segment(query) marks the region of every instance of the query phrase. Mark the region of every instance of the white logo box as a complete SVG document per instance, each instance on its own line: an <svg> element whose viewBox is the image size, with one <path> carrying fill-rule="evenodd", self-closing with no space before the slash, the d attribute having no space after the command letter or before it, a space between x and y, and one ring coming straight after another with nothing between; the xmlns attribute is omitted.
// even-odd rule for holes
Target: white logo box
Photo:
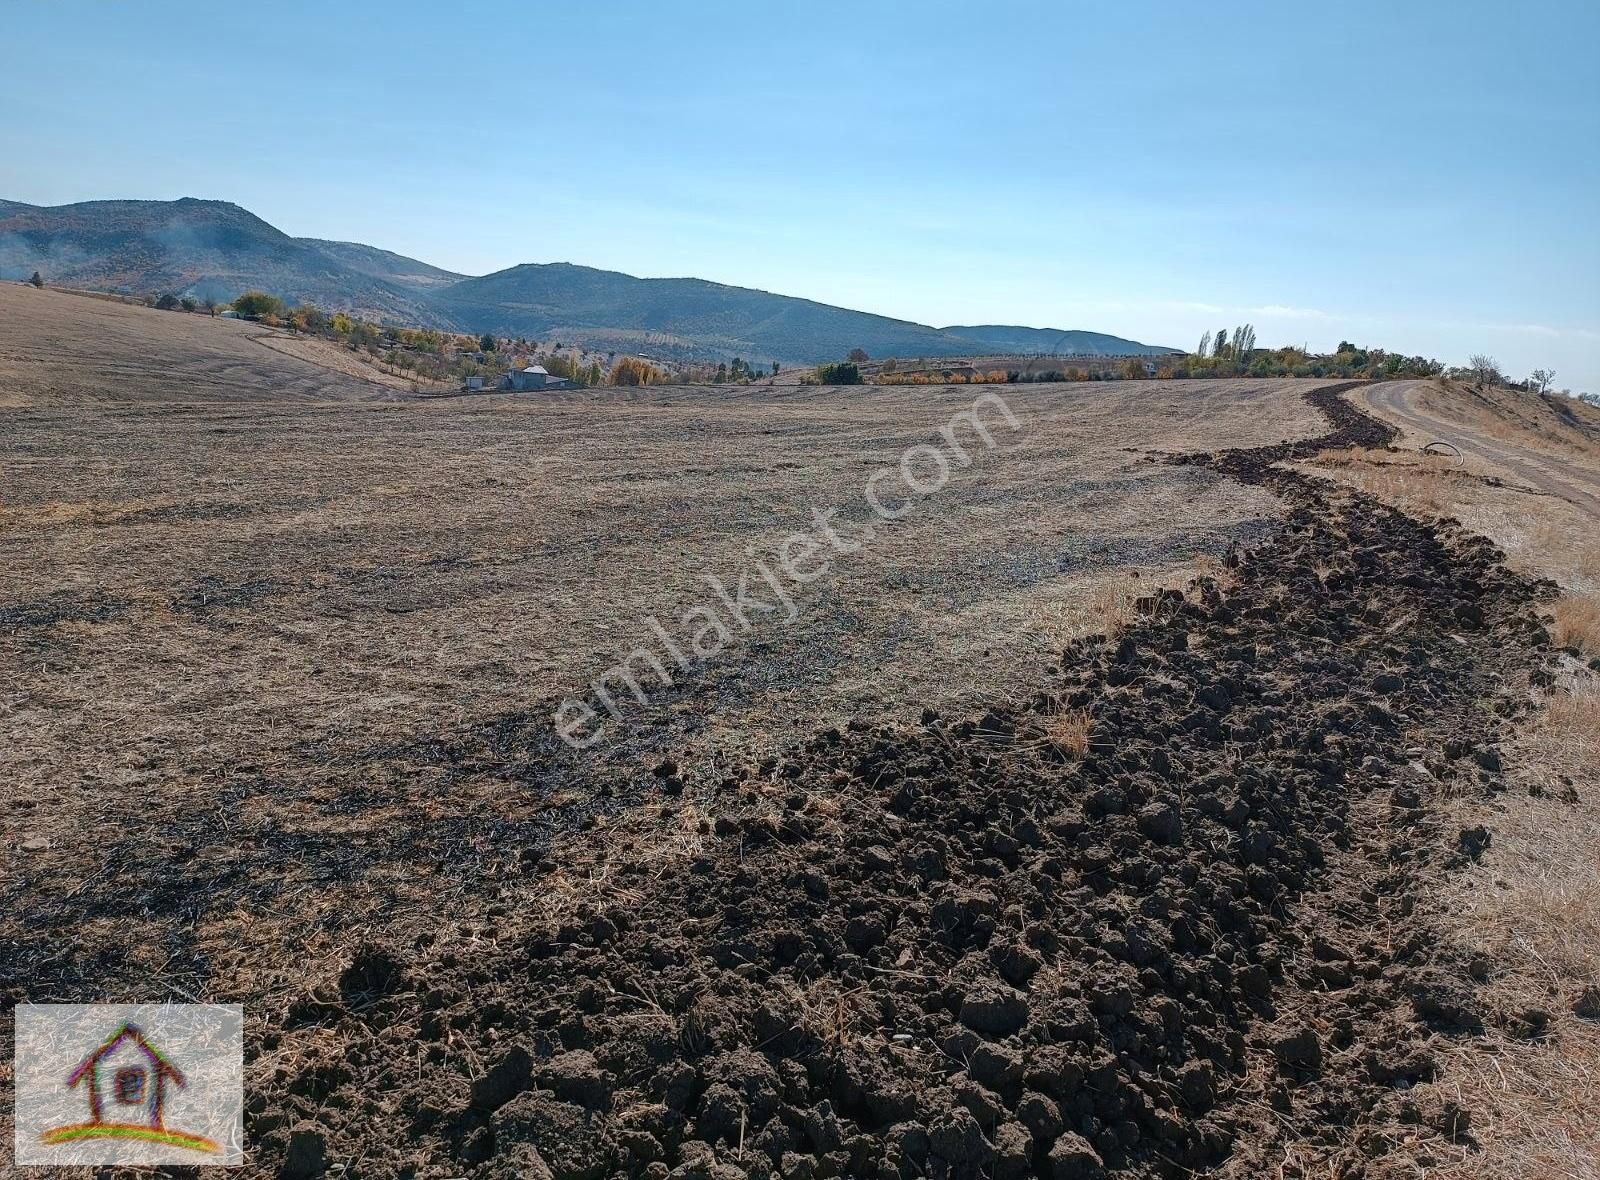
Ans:
<svg viewBox="0 0 1600 1180"><path fill-rule="evenodd" d="M15 1007L15 1161L17 1165L240 1165L243 1161L243 1013L240 1005L162 1004L134 1005L104 1004L79 1005L25 1004Z"/></svg>

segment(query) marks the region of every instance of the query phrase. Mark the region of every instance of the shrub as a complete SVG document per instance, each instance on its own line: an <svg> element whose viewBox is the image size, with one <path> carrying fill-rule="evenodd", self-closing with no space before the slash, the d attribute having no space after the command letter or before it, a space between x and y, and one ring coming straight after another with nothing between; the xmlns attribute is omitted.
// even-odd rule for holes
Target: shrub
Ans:
<svg viewBox="0 0 1600 1180"><path fill-rule="evenodd" d="M646 386L662 383L665 379L665 374L654 366L638 358L625 357L615 363L611 371L610 382L613 386Z"/></svg>
<svg viewBox="0 0 1600 1180"><path fill-rule="evenodd" d="M160 310L172 310L177 309L180 305L178 297L174 294L169 292L161 294L156 300L154 306Z"/></svg>
<svg viewBox="0 0 1600 1180"><path fill-rule="evenodd" d="M863 348L857 347L849 352L847 359L851 362L858 364L867 362L870 359L868 354Z"/></svg>
<svg viewBox="0 0 1600 1180"><path fill-rule="evenodd" d="M484 352L492 352L496 350L497 344L495 337L488 333L483 333L478 340L478 350Z"/></svg>
<svg viewBox="0 0 1600 1180"><path fill-rule="evenodd" d="M300 330L320 334L328 328L328 318L321 310L309 303L303 303L293 309L289 317L291 323Z"/></svg>
<svg viewBox="0 0 1600 1180"><path fill-rule="evenodd" d="M859 368L856 363L842 362L819 366L815 371L818 382L824 385L858 385L862 383Z"/></svg>
<svg viewBox="0 0 1600 1180"><path fill-rule="evenodd" d="M199 305L195 299L191 297L185 296L180 299L180 305L183 311L188 312L192 312L196 311Z"/></svg>
<svg viewBox="0 0 1600 1180"><path fill-rule="evenodd" d="M39 271L35 270L27 282L36 288L43 289L44 282Z"/></svg>

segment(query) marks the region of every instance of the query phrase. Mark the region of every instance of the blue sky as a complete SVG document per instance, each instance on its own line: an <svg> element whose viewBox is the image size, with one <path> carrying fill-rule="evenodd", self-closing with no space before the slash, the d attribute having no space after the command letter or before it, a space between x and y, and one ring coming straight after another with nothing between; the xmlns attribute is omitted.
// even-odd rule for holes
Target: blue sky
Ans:
<svg viewBox="0 0 1600 1180"><path fill-rule="evenodd" d="M1261 342L1330 348L1341 338L1454 360L1487 350L1515 374L1553 366L1559 387L1600 388L1600 4L1391 0L1330 5L1123 3L545 3L188 5L10 1L0 42L0 196L41 204L114 197L209 197L236 201L292 234L364 241L475 274L526 261L571 261L644 275L696 275L938 324L997 322L1094 329L1185 348L1218 325L1253 320Z"/></svg>

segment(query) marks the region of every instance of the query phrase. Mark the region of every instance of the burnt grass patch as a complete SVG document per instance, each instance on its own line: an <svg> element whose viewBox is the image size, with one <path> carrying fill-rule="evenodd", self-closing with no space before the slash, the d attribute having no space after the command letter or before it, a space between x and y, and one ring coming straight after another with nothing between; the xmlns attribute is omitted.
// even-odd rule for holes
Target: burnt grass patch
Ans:
<svg viewBox="0 0 1600 1180"><path fill-rule="evenodd" d="M384 960L383 982L353 1006L326 992L306 998L341 1035L310 1060L278 1068L252 1105L250 1128L263 1167L290 1166L309 1142L358 1161L346 1174L597 1177L1028 1177L1411 1174L1439 1141L1470 1142L1471 1111L1411 1093L1435 1074L1438 1044L1504 1018L1481 1003L1464 959L1429 924L1426 886L1465 853L1426 822L1431 792L1500 789L1496 744L1523 708L1511 694L1549 646L1531 608L1548 590L1507 572L1493 546L1448 523L1437 528L1272 465L1325 447L1386 444L1387 429L1347 405L1336 388L1311 395L1333 428L1314 441L1177 459L1277 490L1290 504L1284 525L1262 545L1229 553L1230 578L1152 592L1124 632L1075 641L1036 692L980 716L822 731L781 758L701 783L703 841L670 871L623 861L561 922L466 947L421 939ZM638 803L667 829L682 822L680 784ZM1062 715L1087 719L1084 748L1057 738ZM526 866L530 876L557 871L561 846Z"/></svg>
<svg viewBox="0 0 1600 1180"><path fill-rule="evenodd" d="M61 591L43 597L0 607L0 634L22 632L71 622L100 623L115 621L127 613L129 606L126 602L111 599L96 591L84 593Z"/></svg>
<svg viewBox="0 0 1600 1180"><path fill-rule="evenodd" d="M239 582L231 582L224 578L208 574L201 577L173 597L169 603L173 611L205 617L227 610L248 608L264 600L284 593L287 588L283 582L269 578L254 578Z"/></svg>

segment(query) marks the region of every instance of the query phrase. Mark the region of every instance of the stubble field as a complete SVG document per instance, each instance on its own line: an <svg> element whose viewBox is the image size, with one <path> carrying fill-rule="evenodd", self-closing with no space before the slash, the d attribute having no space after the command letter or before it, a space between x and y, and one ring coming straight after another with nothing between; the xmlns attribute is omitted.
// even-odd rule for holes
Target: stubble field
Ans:
<svg viewBox="0 0 1600 1180"><path fill-rule="evenodd" d="M0 996L11 1002L183 999L245 1003L248 1175L659 1177L1000 1176L1393 1175L1466 1158L1476 1148L1459 1102L1425 1087L1475 1031L1523 1027L1478 968L1513 960L1438 913L1445 882L1485 846L1444 830L1452 800L1497 796L1533 677L1553 677L1534 586L1453 522L1424 522L1277 463L1382 451L1395 434L1318 382L1126 382L1024 387L704 388L419 399L287 355L246 325L0 287L0 685ZM673 677L625 706L586 750L561 741L551 712L650 645ZM707 579L731 586L821 519L846 543L813 552L828 568L781 599L754 583L748 630ZM733 634L712 657L674 662L648 620L677 635L697 607Z"/></svg>
<svg viewBox="0 0 1600 1180"><path fill-rule="evenodd" d="M1150 452L1279 441L1316 423L1291 383L1142 383L1001 389L1016 425L984 406L993 448L965 426L956 436L973 461L896 523L877 520L864 489L875 471L880 504L897 512L911 502L897 465L907 447L930 443L983 389L658 389L390 402L392 392L298 364L250 339L250 327L11 287L5 290L0 385L9 401L0 455L5 485L0 641L11 742L0 756L8 803L7 857L31 837L52 845L26 855L27 876L76 873L135 829L182 841L212 823L404 862L473 816L545 825L553 832L614 804L595 800L593 782L612 780L619 799L667 753L685 763L765 757L819 728L856 718L913 720L924 706L960 710L1008 692L1019 664L1046 664L1069 636L1099 630L1149 584L1174 584L1270 529L1274 499L1197 470L1168 467ZM719 610L735 640L639 705L614 681L624 712L581 757L554 736L551 712L653 636L647 616L669 626L699 604ZM730 586L795 530L812 530L819 510L858 551L833 553L827 577L794 591L794 612L749 610L744 633L705 577ZM540 758L510 765L486 751L513 730Z"/></svg>

